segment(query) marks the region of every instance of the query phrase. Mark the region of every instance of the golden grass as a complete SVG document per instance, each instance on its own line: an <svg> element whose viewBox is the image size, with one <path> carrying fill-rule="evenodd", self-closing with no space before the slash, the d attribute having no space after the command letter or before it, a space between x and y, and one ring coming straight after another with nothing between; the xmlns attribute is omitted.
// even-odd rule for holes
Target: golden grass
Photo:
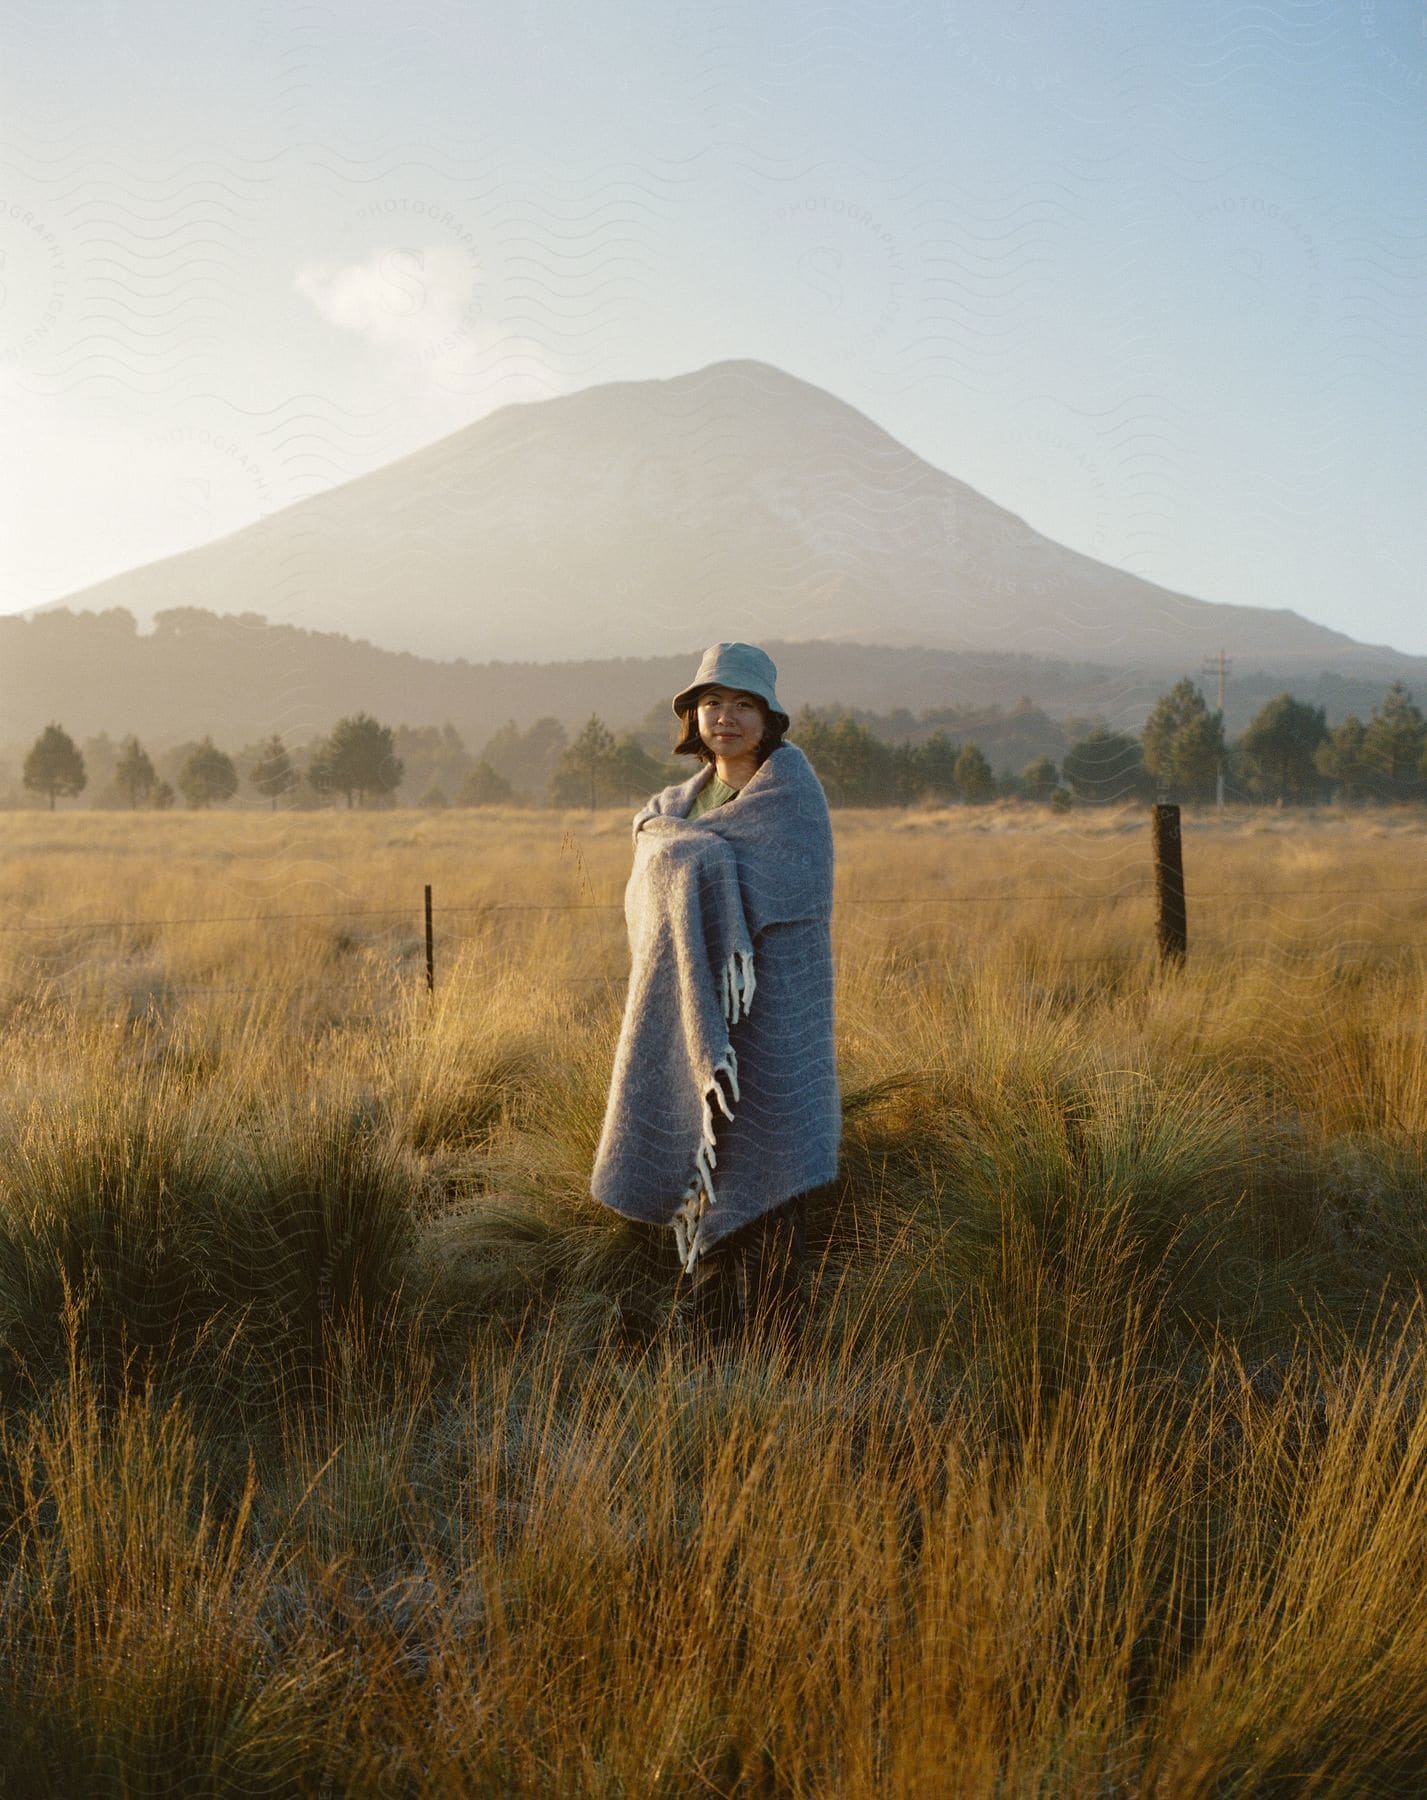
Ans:
<svg viewBox="0 0 1427 1800"><path fill-rule="evenodd" d="M667 1248L594 1207L586 1188L623 993L628 818L622 814L7 815L0 899L0 979L9 1050L0 1125L0 1780L17 1792L816 1794L1396 1794L1427 1785L1423 1268L1427 1265L1427 867L1417 815L1231 815L1186 821L1190 961L1169 980L1154 968L1148 834L1143 814L1044 816L1008 809L838 814L838 1044L847 1106L843 1175L814 1222L819 1261L808 1344L711 1355L688 1336ZM435 889L437 989L425 994L420 902Z"/></svg>

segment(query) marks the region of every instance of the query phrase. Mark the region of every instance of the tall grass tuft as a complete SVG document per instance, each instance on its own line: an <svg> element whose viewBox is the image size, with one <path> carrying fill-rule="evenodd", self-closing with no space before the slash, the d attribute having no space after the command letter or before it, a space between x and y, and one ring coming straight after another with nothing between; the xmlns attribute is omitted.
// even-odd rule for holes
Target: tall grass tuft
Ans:
<svg viewBox="0 0 1427 1800"><path fill-rule="evenodd" d="M19 1497L18 1516L6 1534L4 1607L0 1622L0 1764L17 1792L95 1794L294 1792L342 1765L341 1696L351 1677L330 1649L310 1643L280 1659L260 1614L285 1565L282 1539L257 1542L253 1528L254 1487L250 1478L225 1508L216 1504L204 1478L202 1448L180 1406L133 1393L108 1406L77 1357L47 1410L6 1428L0 1447Z"/></svg>
<svg viewBox="0 0 1427 1800"><path fill-rule="evenodd" d="M112 1377L134 1353L151 1356L189 1349L209 1317L211 1274L198 1251L203 1222L222 1178L224 1140L212 1107L195 1100L187 1084L161 1063L156 1069L106 1073L65 1098L30 1099L0 1126L0 1340L6 1352L5 1386L12 1395L19 1380L42 1392L62 1365L64 1305L70 1294L81 1304L83 1351L96 1369Z"/></svg>

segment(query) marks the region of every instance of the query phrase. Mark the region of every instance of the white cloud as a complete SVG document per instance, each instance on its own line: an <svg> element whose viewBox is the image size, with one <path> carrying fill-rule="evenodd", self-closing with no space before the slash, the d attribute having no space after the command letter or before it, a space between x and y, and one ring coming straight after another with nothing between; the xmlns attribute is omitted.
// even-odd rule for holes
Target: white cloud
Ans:
<svg viewBox="0 0 1427 1800"><path fill-rule="evenodd" d="M385 346L417 349L458 332L469 314L479 307L480 268L475 260L455 246L437 244L418 247L390 246L376 250L365 262L347 265L311 264L298 271L295 287L329 322Z"/></svg>
<svg viewBox="0 0 1427 1800"><path fill-rule="evenodd" d="M298 270L294 288L330 323L369 342L409 382L413 374L432 397L463 416L511 401L544 398L565 386L544 349L535 339L506 331L484 311L484 280L480 264L464 250L448 243L376 248L365 260L350 264L311 263Z"/></svg>

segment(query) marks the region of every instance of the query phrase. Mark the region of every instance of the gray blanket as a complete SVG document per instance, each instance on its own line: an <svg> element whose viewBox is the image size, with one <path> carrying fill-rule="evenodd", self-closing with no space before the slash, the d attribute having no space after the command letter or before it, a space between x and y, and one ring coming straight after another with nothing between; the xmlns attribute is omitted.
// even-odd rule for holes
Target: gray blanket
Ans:
<svg viewBox="0 0 1427 1800"><path fill-rule="evenodd" d="M733 799L690 822L687 809L713 773L712 766L656 795L634 819L634 862L624 901L631 953L630 984L591 1187L595 1198L628 1217L675 1226L681 1261L691 1270L698 1255L744 1223L836 1175L841 1113L833 1050L833 983L830 937L833 843L825 795L803 752L785 741Z"/></svg>

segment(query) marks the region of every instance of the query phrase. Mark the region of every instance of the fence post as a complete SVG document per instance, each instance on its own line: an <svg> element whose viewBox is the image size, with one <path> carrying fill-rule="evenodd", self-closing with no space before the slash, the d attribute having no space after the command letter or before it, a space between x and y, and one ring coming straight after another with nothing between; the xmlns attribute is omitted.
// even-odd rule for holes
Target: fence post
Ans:
<svg viewBox="0 0 1427 1800"><path fill-rule="evenodd" d="M429 992L434 992L434 955L432 909L432 886L428 883L424 887L425 925L426 983Z"/></svg>
<svg viewBox="0 0 1427 1800"><path fill-rule="evenodd" d="M1187 917L1182 858L1180 808L1176 804L1156 803L1153 808L1153 847L1157 912L1157 937L1162 968L1183 966L1187 950Z"/></svg>

